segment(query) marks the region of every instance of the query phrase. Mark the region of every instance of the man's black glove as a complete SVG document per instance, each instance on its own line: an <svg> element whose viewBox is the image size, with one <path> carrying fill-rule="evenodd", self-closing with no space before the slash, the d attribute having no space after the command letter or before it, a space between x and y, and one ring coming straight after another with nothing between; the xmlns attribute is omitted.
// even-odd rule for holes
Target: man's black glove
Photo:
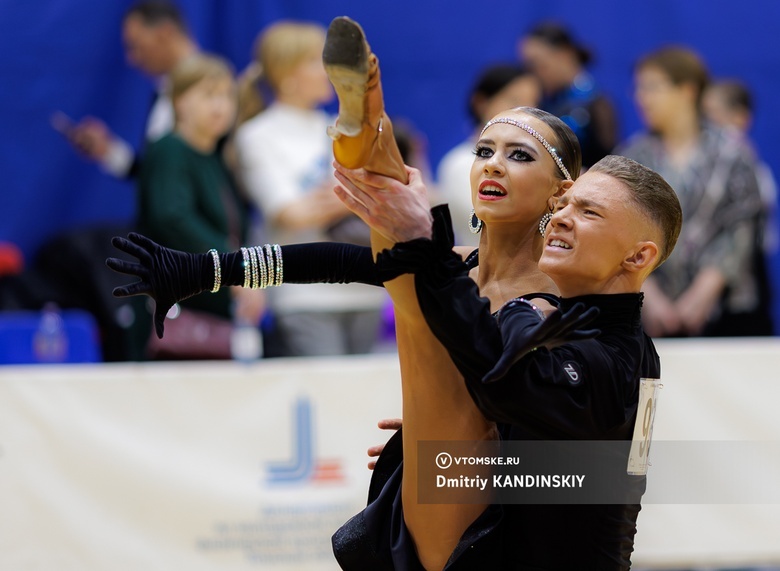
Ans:
<svg viewBox="0 0 780 571"><path fill-rule="evenodd" d="M495 366L483 377L483 382L488 383L496 381L504 377L512 366L533 350L543 347L549 349L574 341L593 338L601 332L597 329L584 330L583 327L594 320L599 315L599 309L595 307L586 310L584 304L578 303L564 313L557 309L546 318L540 321L535 307L529 301L519 299L508 302L499 312L499 325L503 342L503 352Z"/></svg>

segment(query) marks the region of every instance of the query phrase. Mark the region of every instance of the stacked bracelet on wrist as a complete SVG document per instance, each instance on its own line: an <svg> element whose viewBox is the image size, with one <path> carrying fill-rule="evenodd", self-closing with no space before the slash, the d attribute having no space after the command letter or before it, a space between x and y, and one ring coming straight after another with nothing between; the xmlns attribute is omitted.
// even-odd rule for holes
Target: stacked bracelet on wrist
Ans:
<svg viewBox="0 0 780 571"><path fill-rule="evenodd" d="M244 268L244 286L253 289L263 289L270 286L280 286L283 282L283 264L281 247L277 244L246 248L241 248Z"/></svg>

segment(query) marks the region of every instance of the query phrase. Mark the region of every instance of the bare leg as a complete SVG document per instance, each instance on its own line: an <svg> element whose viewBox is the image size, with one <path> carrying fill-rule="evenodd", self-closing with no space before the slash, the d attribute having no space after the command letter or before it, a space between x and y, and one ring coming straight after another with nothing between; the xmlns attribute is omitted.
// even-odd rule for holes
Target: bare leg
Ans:
<svg viewBox="0 0 780 571"><path fill-rule="evenodd" d="M463 380L446 351L430 331L420 311L414 288L413 276L405 275L385 284L393 300L396 313L396 331L402 380L404 465L402 495L405 522L414 540L419 560L428 571L438 571L443 568L466 529L486 508L487 504L419 504L417 444L419 440L480 440L497 438L495 426L486 420L468 394ZM369 49L360 26L347 18L337 18L330 26L323 56L326 69L339 97L339 116L336 126L330 129L336 160L348 168L361 168L408 183L407 174L393 136L391 124L384 111L378 61ZM372 231L372 246L375 253L394 245L378 234Z"/></svg>

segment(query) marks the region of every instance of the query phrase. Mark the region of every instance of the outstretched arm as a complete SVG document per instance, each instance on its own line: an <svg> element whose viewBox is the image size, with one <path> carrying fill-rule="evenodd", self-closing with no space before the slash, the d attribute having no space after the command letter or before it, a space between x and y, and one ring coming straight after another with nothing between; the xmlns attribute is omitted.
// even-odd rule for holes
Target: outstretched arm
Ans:
<svg viewBox="0 0 780 571"><path fill-rule="evenodd" d="M235 252L214 254L210 252L195 254L166 248L141 235L132 233L127 239L116 237L111 241L118 249L137 258L137 263L111 257L105 262L113 270L140 278L137 282L116 288L113 295L120 297L145 294L156 300L155 320L156 333L162 338L164 317L173 304L205 291L212 291L226 285L251 287L255 288L286 283L362 283L381 286L382 280L374 263L370 248L338 243L316 243L245 248Z"/></svg>

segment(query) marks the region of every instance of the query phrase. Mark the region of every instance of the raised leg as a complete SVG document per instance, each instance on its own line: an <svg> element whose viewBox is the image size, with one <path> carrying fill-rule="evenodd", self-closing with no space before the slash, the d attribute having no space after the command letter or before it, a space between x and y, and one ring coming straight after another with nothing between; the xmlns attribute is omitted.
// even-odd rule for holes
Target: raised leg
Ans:
<svg viewBox="0 0 780 571"><path fill-rule="evenodd" d="M414 541L419 560L427 571L438 571L443 568L466 529L484 510L487 504L418 504L417 442L423 440L492 440L497 438L496 427L485 419L469 395L462 378L443 347L428 328L417 303L413 276L405 275L384 284L394 303L403 395L403 437L404 459L402 490L404 521ZM330 129L336 161L348 168L362 168L406 183L409 179L393 135L391 123L385 112L377 57L370 52L362 28L352 20L343 17L334 19L329 28L323 58L326 70L339 98L339 115L336 125ZM375 253L394 245L377 233L372 231L372 248Z"/></svg>

